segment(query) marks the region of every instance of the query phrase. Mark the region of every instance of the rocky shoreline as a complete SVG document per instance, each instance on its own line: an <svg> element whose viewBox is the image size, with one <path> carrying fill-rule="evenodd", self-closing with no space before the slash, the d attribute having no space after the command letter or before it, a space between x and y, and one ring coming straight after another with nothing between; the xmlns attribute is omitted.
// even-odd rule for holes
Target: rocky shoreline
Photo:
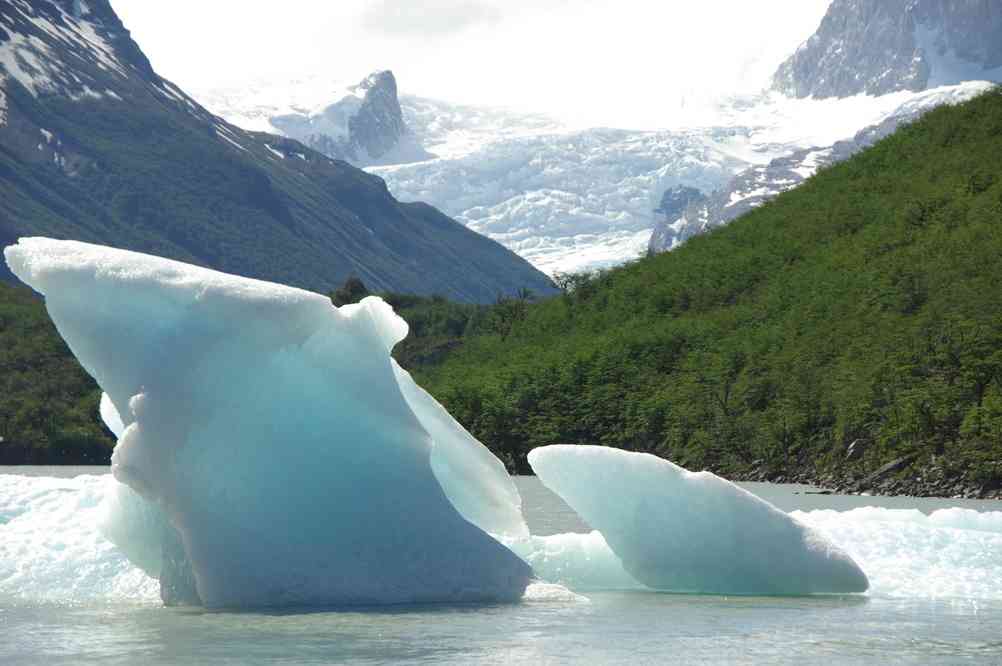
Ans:
<svg viewBox="0 0 1002 666"><path fill-rule="evenodd" d="M967 472L951 475L941 466L933 462L926 464L915 464L914 459L906 457L894 460L869 473L853 469L848 469L818 473L804 471L787 474L772 474L761 468L755 469L746 474L737 474L730 478L739 481L763 481L775 483L795 483L816 486L825 494L897 496L1002 500L1002 485L981 483Z"/></svg>

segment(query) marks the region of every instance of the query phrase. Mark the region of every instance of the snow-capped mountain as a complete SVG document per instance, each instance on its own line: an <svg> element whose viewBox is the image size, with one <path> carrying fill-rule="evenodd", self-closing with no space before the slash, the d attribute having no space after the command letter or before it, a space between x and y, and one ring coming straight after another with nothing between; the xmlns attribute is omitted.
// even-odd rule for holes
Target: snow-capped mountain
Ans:
<svg viewBox="0 0 1002 666"><path fill-rule="evenodd" d="M722 225L809 178L819 168L845 160L935 106L962 102L988 89L990 81L1002 80L1002 5L996 0L833 0L818 30L774 73L773 88L796 98L811 97L834 109L846 99L898 100L900 106L845 140L794 150L763 165L751 166L708 195L690 195L683 210L679 211L677 192L666 191L648 249L650 254L672 249L694 235Z"/></svg>
<svg viewBox="0 0 1002 666"><path fill-rule="evenodd" d="M677 186L690 187L709 193L724 186L735 176L752 168L765 168L771 161L814 146L825 146L853 137L861 128L879 123L915 97L908 92L882 97L859 96L840 100L798 100L774 93L727 101L700 114L706 124L655 131L597 128L576 129L540 117L463 107L402 96L405 120L437 158L423 162L369 169L384 178L393 193L403 199L428 201L468 226L505 244L547 273L589 270L615 265L642 255L648 248L663 193Z"/></svg>
<svg viewBox="0 0 1002 666"><path fill-rule="evenodd" d="M984 82L970 82L963 84L935 89L921 93L906 102L880 122L862 129L851 138L828 146L800 149L762 165L752 167L737 174L725 185L708 196L698 191L671 189L665 192L661 205L655 211L657 221L647 250L651 254L671 250L693 236L725 224L783 192L799 185L821 168L845 160L895 131L900 125L916 119L923 113L937 106L965 101L988 89L991 84Z"/></svg>
<svg viewBox="0 0 1002 666"><path fill-rule="evenodd" d="M392 71L376 71L355 85L341 86L314 78L283 83L279 91L273 85L261 84L246 87L204 91L198 95L206 106L232 123L250 129L278 134L296 139L330 157L347 161L357 166L404 163L428 159L433 156L424 150L405 122L398 97L396 80Z"/></svg>
<svg viewBox="0 0 1002 666"><path fill-rule="evenodd" d="M1002 80L1002 4L997 0L834 0L816 32L777 70L772 83L777 90L798 97L843 97L862 93L877 95L903 90L915 91L972 80Z"/></svg>
<svg viewBox="0 0 1002 666"><path fill-rule="evenodd" d="M160 255L235 273L319 290L335 289L353 274L373 289L444 295L460 300L487 302L527 287L540 294L555 291L549 280L520 257L426 205L396 201L379 178L313 150L294 139L242 129L218 117L156 73L106 0L0 0L0 246L10 245L20 237L38 235L87 241ZM378 99L369 89L362 96L375 105ZM0 262L0 279L13 277Z"/></svg>

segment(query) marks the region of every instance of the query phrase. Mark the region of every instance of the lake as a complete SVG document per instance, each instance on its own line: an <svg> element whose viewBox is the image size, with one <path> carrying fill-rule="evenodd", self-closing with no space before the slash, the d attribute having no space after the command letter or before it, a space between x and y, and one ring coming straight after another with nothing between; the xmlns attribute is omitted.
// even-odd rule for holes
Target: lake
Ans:
<svg viewBox="0 0 1002 666"><path fill-rule="evenodd" d="M741 484L823 531L855 557L870 577L873 589L866 595L796 598L767 598L678 595L636 590L584 590L582 598L531 601L513 605L412 607L316 612L217 612L161 607L154 582L129 567L93 529L91 516L99 499L100 478L107 468L0 468L0 664L121 663L431 663L801 663L825 660L838 663L954 663L1002 663L1002 502L816 495L806 486ZM540 535L589 530L577 515L533 477L517 478L530 531ZM942 512L957 506L967 511Z"/></svg>

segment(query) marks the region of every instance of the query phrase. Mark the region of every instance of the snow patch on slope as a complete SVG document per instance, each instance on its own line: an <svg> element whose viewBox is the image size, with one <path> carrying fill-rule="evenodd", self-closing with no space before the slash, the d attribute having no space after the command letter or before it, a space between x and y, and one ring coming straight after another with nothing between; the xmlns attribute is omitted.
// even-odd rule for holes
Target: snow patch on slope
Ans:
<svg viewBox="0 0 1002 666"><path fill-rule="evenodd" d="M0 127L4 126L7 122L7 106L8 106L6 90L7 78L0 72Z"/></svg>
<svg viewBox="0 0 1002 666"><path fill-rule="evenodd" d="M29 91L33 96L37 97L39 92L54 89L56 85L53 76L54 72L49 68L48 48L44 42L36 37L29 35L13 34L5 44L0 45L0 64L4 69L9 77L17 81Z"/></svg>
<svg viewBox="0 0 1002 666"><path fill-rule="evenodd" d="M45 40L34 34L13 33L8 40L0 45L0 66L9 77L17 81L36 98L41 94L62 94L74 100L111 96L92 89L82 82L75 67L60 54L54 52L52 46L69 49L76 55L83 54L98 68L123 77L129 77L127 69L116 57L114 49L89 21L82 19L90 12L65 13L59 5L53 5L62 15L62 26L37 13L30 5L20 9L22 18L44 35Z"/></svg>

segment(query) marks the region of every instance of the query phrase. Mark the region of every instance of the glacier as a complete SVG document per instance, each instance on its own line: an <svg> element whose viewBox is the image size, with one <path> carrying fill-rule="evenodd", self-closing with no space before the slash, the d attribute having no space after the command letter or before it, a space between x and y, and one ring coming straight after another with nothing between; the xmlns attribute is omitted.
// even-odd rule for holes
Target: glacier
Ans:
<svg viewBox="0 0 1002 666"><path fill-rule="evenodd" d="M501 463L485 464L485 450L417 389L405 372L395 367L389 352L408 326L376 297L336 310L324 296L135 253L69 241L29 238L5 249L7 263L18 277L44 295L50 316L78 359L108 395L105 415L118 414L124 427L111 460L114 477L162 512L181 538L203 604L208 607L241 607L517 600L532 576L530 567L484 531L524 533L516 492ZM132 518L105 532L138 562L156 566L157 524L126 492L118 515ZM435 476L434 469L444 470L451 496ZM478 475L472 481L461 476L471 469ZM463 485L472 483L482 490L473 494ZM436 441L421 424L427 418ZM463 517L485 521L480 527Z"/></svg>
<svg viewBox="0 0 1002 666"><path fill-rule="evenodd" d="M694 187L706 193L730 187L731 180L767 168L771 161L852 138L863 128L879 124L919 103L933 105L938 94L949 96L949 91L901 92L875 97L861 94L841 99L795 99L773 92L692 101L679 108L665 107L660 123L641 127L582 126L578 120L516 110L459 104L404 93L398 100L408 138L429 151L424 157L387 155L366 169L383 178L399 200L428 202L468 227L505 245L547 274L590 271L618 265L643 255L659 218L654 213L664 192L678 186ZM270 119L313 113L341 104L343 85L326 76L307 76L288 81L259 81L238 88L194 91L195 96L216 114L245 129L279 131ZM700 225L692 217L675 239L691 235ZM761 188L757 185L739 192L748 203L763 199L749 197ZM779 192L774 186L760 194Z"/></svg>
<svg viewBox="0 0 1002 666"><path fill-rule="evenodd" d="M709 472L693 473L653 455L593 446L556 445L537 448L529 453L529 462L537 476L603 536L631 576L650 588L674 592L761 595L864 592L869 586L867 577L851 557L823 536L754 495Z"/></svg>

